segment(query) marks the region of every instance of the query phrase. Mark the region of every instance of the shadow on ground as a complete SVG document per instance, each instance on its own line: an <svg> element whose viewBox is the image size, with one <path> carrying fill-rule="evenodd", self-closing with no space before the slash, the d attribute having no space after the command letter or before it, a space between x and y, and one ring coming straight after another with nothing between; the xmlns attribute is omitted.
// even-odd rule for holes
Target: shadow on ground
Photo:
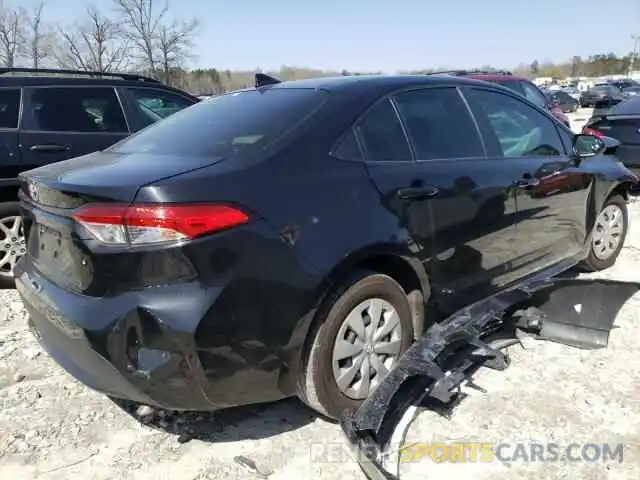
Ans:
<svg viewBox="0 0 640 480"><path fill-rule="evenodd" d="M140 423L176 436L179 442L184 443L194 439L213 443L234 442L242 440L267 438L298 429L312 423L318 416L295 397L272 403L244 406L215 411L195 412L179 412L163 410L154 410L135 403L112 398L113 402Z"/></svg>

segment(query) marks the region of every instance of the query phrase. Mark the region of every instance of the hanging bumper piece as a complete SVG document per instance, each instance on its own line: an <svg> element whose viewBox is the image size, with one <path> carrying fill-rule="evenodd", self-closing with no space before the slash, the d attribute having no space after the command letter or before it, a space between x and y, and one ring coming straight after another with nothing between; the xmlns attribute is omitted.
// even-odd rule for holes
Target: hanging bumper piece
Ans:
<svg viewBox="0 0 640 480"><path fill-rule="evenodd" d="M465 308L430 328L420 340L413 344L397 362L383 381L357 409L344 411L341 426L362 470L369 480L399 480L399 453L391 449L401 444L412 420L424 409L430 409L448 417L464 396L459 387L482 366L503 371L509 366L509 358L503 348L521 342L524 337L554 342L582 349L605 348L618 313L628 299L640 290L640 284L608 280L547 278L542 280L532 280L513 289L494 295Z"/></svg>

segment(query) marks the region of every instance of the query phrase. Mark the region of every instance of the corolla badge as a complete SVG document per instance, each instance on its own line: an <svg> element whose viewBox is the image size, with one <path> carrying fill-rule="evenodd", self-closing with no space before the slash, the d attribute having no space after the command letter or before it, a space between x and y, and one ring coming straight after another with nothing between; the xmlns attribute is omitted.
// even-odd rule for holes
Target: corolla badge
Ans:
<svg viewBox="0 0 640 480"><path fill-rule="evenodd" d="M39 197L39 189L37 184L33 182L30 182L28 186L28 191L29 195L34 201L38 201Z"/></svg>

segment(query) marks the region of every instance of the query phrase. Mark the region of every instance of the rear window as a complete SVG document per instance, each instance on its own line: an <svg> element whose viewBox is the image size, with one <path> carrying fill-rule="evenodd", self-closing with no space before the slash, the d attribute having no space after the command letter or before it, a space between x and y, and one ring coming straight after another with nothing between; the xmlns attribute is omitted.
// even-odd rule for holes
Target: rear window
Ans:
<svg viewBox="0 0 640 480"><path fill-rule="evenodd" d="M606 92L610 91L610 86L606 85L599 85L601 86L596 86L591 89L592 92L600 93L601 92Z"/></svg>
<svg viewBox="0 0 640 480"><path fill-rule="evenodd" d="M633 97L635 98L630 98L616 105L610 110L610 114L621 115L640 115L640 97Z"/></svg>
<svg viewBox="0 0 640 480"><path fill-rule="evenodd" d="M325 92L312 89L272 88L267 90L250 90L231 93L201 101L158 122L130 137L116 144L107 150L118 153L150 153L193 156L217 156L232 157L261 150L284 136L320 107L329 94Z"/></svg>

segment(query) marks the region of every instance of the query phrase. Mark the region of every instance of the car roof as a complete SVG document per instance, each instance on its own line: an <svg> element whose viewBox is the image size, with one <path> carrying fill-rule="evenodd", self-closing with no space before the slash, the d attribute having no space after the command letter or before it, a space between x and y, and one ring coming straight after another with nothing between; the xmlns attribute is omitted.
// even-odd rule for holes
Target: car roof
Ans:
<svg viewBox="0 0 640 480"><path fill-rule="evenodd" d="M54 69L49 70L17 69L0 68L0 87L71 86L100 86L149 87L159 88L177 93L197 100L197 98L185 91L172 87L152 78L130 74L109 73L99 74L95 72L66 71L62 70L58 71Z"/></svg>
<svg viewBox="0 0 640 480"><path fill-rule="evenodd" d="M416 86L424 86L444 84L455 85L459 85L478 84L477 80L466 77L459 77L448 75L355 75L351 76L318 77L300 80L284 81L270 86L267 88L306 88L330 91L339 91L356 89L369 88L376 90L381 88L390 90Z"/></svg>
<svg viewBox="0 0 640 480"><path fill-rule="evenodd" d="M504 81L521 81L526 79L522 77L513 75L493 74L471 74L466 77L487 81L495 81L499 80Z"/></svg>

